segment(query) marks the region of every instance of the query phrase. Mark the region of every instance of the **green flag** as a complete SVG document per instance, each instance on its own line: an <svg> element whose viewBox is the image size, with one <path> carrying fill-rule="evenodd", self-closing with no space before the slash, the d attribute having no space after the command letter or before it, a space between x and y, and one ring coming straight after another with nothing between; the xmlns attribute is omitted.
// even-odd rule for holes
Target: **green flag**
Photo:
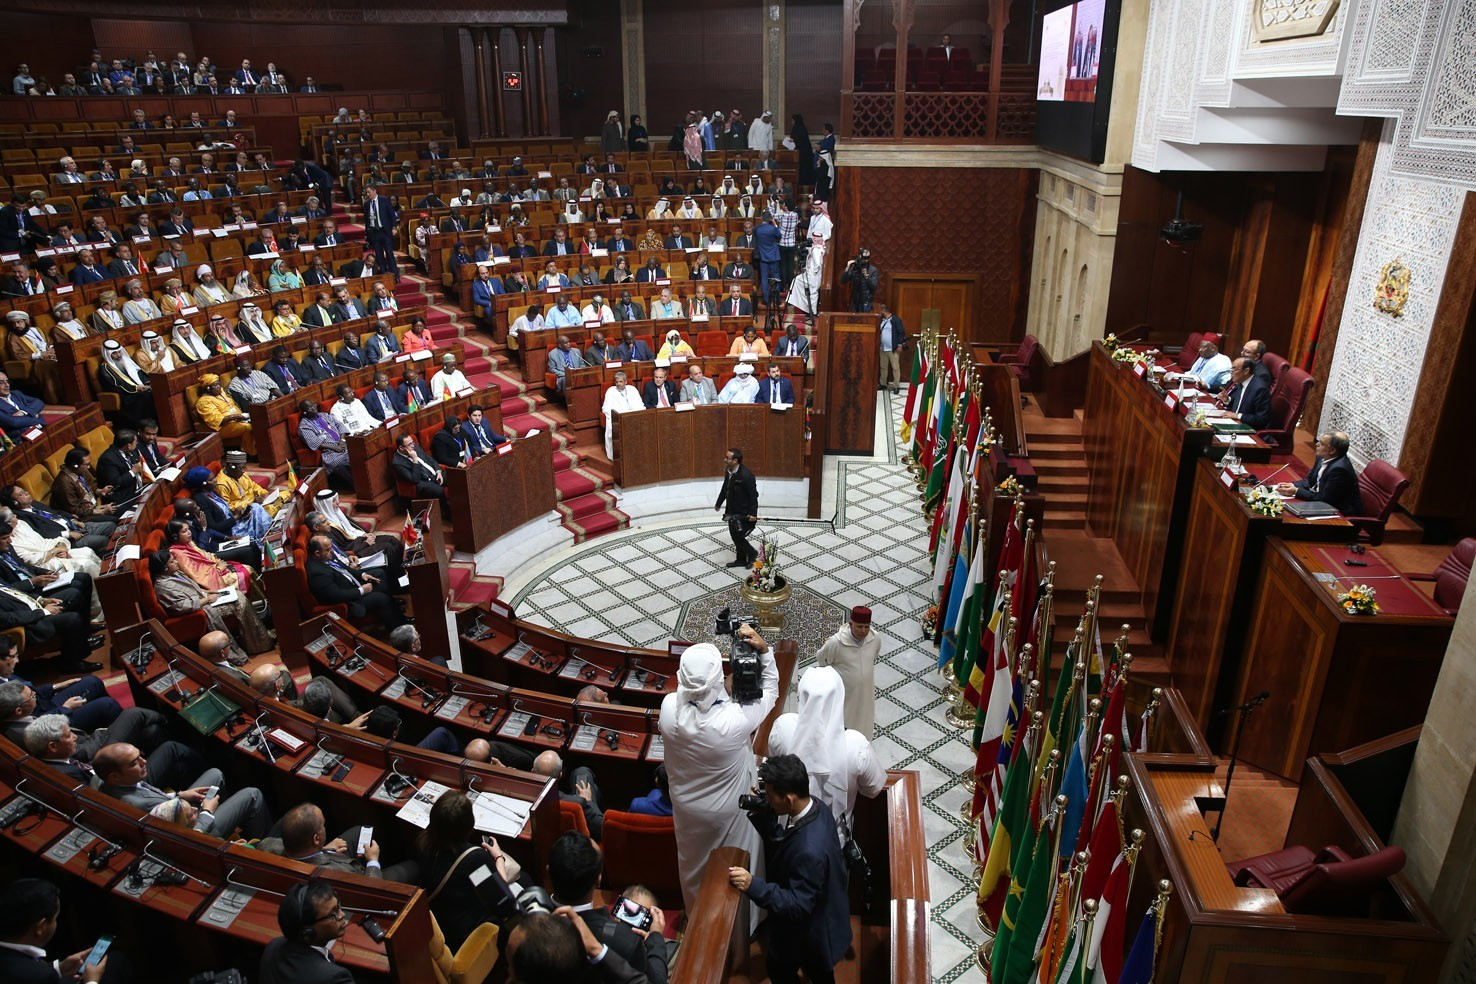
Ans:
<svg viewBox="0 0 1476 984"><path fill-rule="evenodd" d="M1068 646L1061 670L1054 690L1051 709L1042 738L1039 759L1042 763L1048 759L1051 751L1058 747L1063 729L1074 722L1073 702L1076 656L1076 648L1073 644ZM1054 788L1038 791L1042 802L1049 803L1056 793ZM1075 736L1074 726L1068 733ZM1058 780L1062 770L1058 769L1056 776ZM1065 752L1061 758L1065 762Z"/></svg>
<svg viewBox="0 0 1476 984"><path fill-rule="evenodd" d="M953 402L947 399L946 394L939 394L943 401L935 448L933 463L924 497L924 508L930 508L940 500L947 482L947 475L953 452L952 441L953 423L955 415Z"/></svg>
<svg viewBox="0 0 1476 984"><path fill-rule="evenodd" d="M911 458L921 467L921 456L924 438L927 432L937 384L938 373L936 364L938 360L934 359L928 364L926 377L922 383L921 402L913 422Z"/></svg>
<svg viewBox="0 0 1476 984"><path fill-rule="evenodd" d="M1036 948L1054 897L1057 879L1059 858L1054 835L1059 819L1053 809L1034 840L1028 878L1016 910L1013 928L1008 945L1002 949L997 938L993 955L993 971L991 977L993 984L1025 984L1034 969Z"/></svg>
<svg viewBox="0 0 1476 984"><path fill-rule="evenodd" d="M1028 730L1020 736L1020 746L1015 750L1004 777L999 811L995 819L976 902L980 917L987 926L999 926L999 932L1004 933L1002 914L1011 895L1014 870L1013 862L1016 849L1024 839L1034 837L1029 815L1030 791L1035 769L1035 763L1030 745L1035 740ZM1022 719L1021 726L1029 728L1027 722Z"/></svg>

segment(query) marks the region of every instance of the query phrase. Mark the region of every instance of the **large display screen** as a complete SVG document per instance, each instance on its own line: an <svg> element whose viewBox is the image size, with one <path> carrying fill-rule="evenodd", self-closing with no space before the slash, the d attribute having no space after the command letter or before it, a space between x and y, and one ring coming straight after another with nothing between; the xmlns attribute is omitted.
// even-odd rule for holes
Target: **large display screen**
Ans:
<svg viewBox="0 0 1476 984"><path fill-rule="evenodd" d="M1118 21L1122 0L1078 0L1044 13L1040 23L1037 90L1037 141L1041 146L1100 163L1104 156Z"/></svg>

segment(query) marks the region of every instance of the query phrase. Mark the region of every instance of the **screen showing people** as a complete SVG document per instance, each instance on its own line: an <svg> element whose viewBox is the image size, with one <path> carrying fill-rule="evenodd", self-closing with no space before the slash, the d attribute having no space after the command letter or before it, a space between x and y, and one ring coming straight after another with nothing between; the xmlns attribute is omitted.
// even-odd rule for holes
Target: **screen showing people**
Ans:
<svg viewBox="0 0 1476 984"><path fill-rule="evenodd" d="M1042 20L1040 61L1037 92L1038 99L1045 101L1090 102L1095 101L1101 61L1101 47L1107 0L1080 0L1075 3L1047 13Z"/></svg>

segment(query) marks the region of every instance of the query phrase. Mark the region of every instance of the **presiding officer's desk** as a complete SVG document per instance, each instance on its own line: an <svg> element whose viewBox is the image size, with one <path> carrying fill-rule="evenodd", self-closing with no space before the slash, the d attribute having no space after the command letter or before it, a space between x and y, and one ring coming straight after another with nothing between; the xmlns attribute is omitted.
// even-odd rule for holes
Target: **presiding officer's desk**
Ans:
<svg viewBox="0 0 1476 984"><path fill-rule="evenodd" d="M1090 351L1083 431L1089 479L1087 509L1088 532L1112 540L1138 587L1149 634L1155 640L1166 640L1180 571L1196 459L1224 453L1209 427L1190 427L1186 414L1189 404L1180 400L1174 390L1161 390L1141 364L1131 367L1116 363L1099 341ZM1270 447L1258 442L1236 449L1244 462L1269 461Z"/></svg>
<svg viewBox="0 0 1476 984"><path fill-rule="evenodd" d="M796 405L781 411L762 404L697 405L688 409L658 409L616 414L613 425L616 483L625 488L664 482L706 478L719 479L725 467L724 453L735 446L744 450L744 466L763 478L804 478L807 448L804 407Z"/></svg>
<svg viewBox="0 0 1476 984"><path fill-rule="evenodd" d="M1358 556L1343 545L1292 542L1273 536L1266 545L1233 701L1238 704L1267 689L1271 697L1244 730L1240 757L1257 767L1293 780L1300 778L1306 757L1358 745L1423 721L1447 648L1455 620L1373 548ZM1336 598L1358 584L1374 588L1380 610L1376 615L1349 614ZM1367 566L1347 566L1348 559Z"/></svg>
<svg viewBox="0 0 1476 984"><path fill-rule="evenodd" d="M200 748L209 760L221 763L232 788L259 786L279 813L297 802L312 801L322 806L334 825L371 824L389 859L411 857L414 827L395 818L423 782L433 781L451 788L497 794L518 807L512 814L522 821L516 833L500 832L499 841L526 866L541 870L558 829L558 804L547 778L433 752L318 719L278 699L265 697L172 639L155 621L119 629L114 638L125 657L131 691L138 706L151 707L172 718L207 689L240 709L205 738ZM374 666L369 672L394 675Z"/></svg>
<svg viewBox="0 0 1476 984"><path fill-rule="evenodd" d="M608 388L614 384L616 372L624 372L639 394L645 381L651 379L656 364L651 361L621 363L613 360L602 365L569 370L565 374L565 394L568 414L575 426L596 426L601 423L603 399ZM805 359L794 357L748 356L703 356L671 362L667 376L679 387L686 378L689 365L698 363L719 392L727 380L733 376L735 366L745 361L752 366L755 380L763 380L771 363L778 364L784 376L790 380L795 391L794 404L803 407L805 400L806 384Z"/></svg>
<svg viewBox="0 0 1476 984"><path fill-rule="evenodd" d="M502 536L555 509L556 497L552 465L552 436L550 431L543 430L536 434L500 444L493 453L481 456L465 466L441 469L452 521L451 540L457 550L475 554Z"/></svg>
<svg viewBox="0 0 1476 984"><path fill-rule="evenodd" d="M1274 536L1287 540L1315 542L1350 542L1357 531L1341 516L1316 520L1300 518L1285 510L1278 516L1262 516L1251 510L1243 495L1247 488L1208 458L1200 458L1195 466L1189 511L1182 545L1183 557L1166 653L1175 685L1182 694L1197 725L1217 747L1223 747L1225 735L1216 733L1225 720L1214 711L1235 702L1229 698L1239 680L1241 649L1258 581L1250 575L1261 568L1267 540ZM1263 480L1292 482L1302 477L1307 467L1293 460L1282 469L1266 465L1257 466L1249 473Z"/></svg>

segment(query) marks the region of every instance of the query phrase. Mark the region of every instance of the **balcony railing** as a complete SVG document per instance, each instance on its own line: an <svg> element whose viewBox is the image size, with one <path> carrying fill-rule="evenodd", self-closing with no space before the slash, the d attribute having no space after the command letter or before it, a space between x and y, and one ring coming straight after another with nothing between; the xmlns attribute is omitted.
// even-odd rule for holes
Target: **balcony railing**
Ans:
<svg viewBox="0 0 1476 984"><path fill-rule="evenodd" d="M1006 144L1028 144L1034 141L1036 101L1033 92L926 91L888 92L853 92L842 92L842 137L859 140L925 140L931 142Z"/></svg>

